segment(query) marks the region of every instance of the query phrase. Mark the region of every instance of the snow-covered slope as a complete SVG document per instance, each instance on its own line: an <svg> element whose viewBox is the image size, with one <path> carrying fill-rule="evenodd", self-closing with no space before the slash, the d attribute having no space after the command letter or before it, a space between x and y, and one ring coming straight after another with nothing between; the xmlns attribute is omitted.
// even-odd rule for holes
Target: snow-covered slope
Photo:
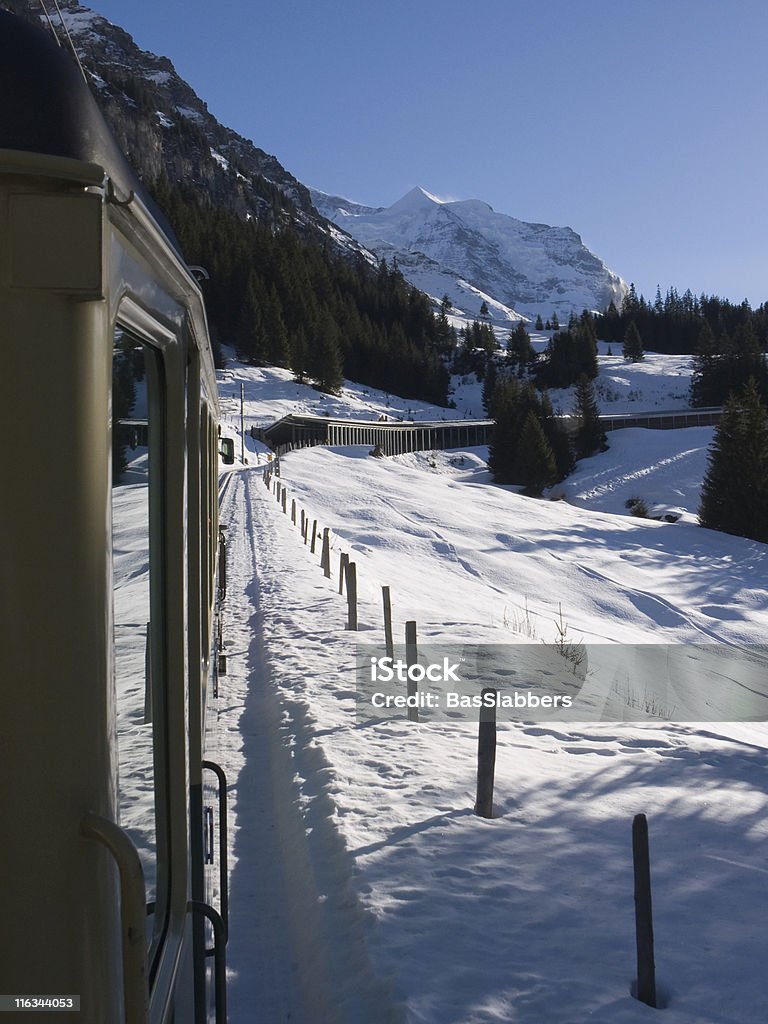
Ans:
<svg viewBox="0 0 768 1024"><path fill-rule="evenodd" d="M381 257L397 260L402 272L413 284L439 300L446 293L457 308L474 317L485 299L498 323L517 318L517 314L551 316L553 311L566 320L572 311L605 308L612 300L618 303L626 290L625 283L582 243L580 236L571 228L524 222L494 210L482 200L443 201L418 186L388 208L369 208L311 189L312 200L319 211Z"/></svg>
<svg viewBox="0 0 768 1024"><path fill-rule="evenodd" d="M381 1024L641 1024L654 1013L630 996L635 969L630 826L634 813L649 814L652 849L657 970L664 1018L671 1024L757 1024L764 1016L762 897L766 827L766 733L764 723L676 723L673 705L650 705L646 722L507 721L499 727L493 820L473 815L477 732L474 716L413 724L400 717L356 713L355 645L381 641L381 584L390 585L398 640L407 619L417 619L421 642L526 642L526 654L554 638L559 605L573 638L672 644L678 653L704 641L712 651L763 641L768 604L762 581L768 547L687 525L650 523L524 498L488 483L473 452L374 459L362 448L295 451L282 460L281 481L307 512L332 531L332 580L325 580L318 563L253 466L234 473L224 504L232 569L226 635L232 651L215 744L231 781L233 889L238 895L230 927L231 1021L238 1024L279 997L301 1003L273 1019ZM336 591L341 550L356 561L361 632L345 631L345 599ZM632 676L616 683L630 715L647 700L646 680ZM644 464L641 443L624 448L627 475ZM272 755L272 773L262 766L265 748ZM335 993L333 1014L326 1009L327 992Z"/></svg>

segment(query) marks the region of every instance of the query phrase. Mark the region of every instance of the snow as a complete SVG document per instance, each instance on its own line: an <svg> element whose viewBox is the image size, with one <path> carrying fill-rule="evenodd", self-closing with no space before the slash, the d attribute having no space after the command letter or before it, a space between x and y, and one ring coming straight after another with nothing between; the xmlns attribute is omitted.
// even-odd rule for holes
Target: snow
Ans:
<svg viewBox="0 0 768 1024"><path fill-rule="evenodd" d="M710 427L670 431L624 430L609 434L610 450L583 462L563 485L566 501L537 501L491 483L482 449L371 459L366 447L300 449L280 459L280 479L299 506L331 532L331 580L264 484L265 450L247 436L247 463L228 475L221 507L228 540L228 594L222 617L229 667L213 710L207 753L227 770L231 798L230 864L229 1019L354 1024L543 1024L641 1024L654 1014L630 994L635 974L631 826L635 813L647 812L650 830L658 985L667 1024L758 1024L765 1012L764 850L768 831L768 732L763 721L738 721L730 703L715 722L684 721L683 708L654 705L657 680L627 674L611 695L617 716L644 720L588 722L567 718L499 722L493 819L474 816L477 727L467 716L416 722L358 707L355 666L358 644L382 644L381 586L390 586L397 642L408 620L417 620L420 645L516 645L518 667L554 641L564 624L570 642L587 644L591 659L581 694L595 687L594 651L696 659L702 671L722 670L715 694L732 694L723 680L749 661L756 689L766 690L763 645L768 615L765 545L701 529L694 520ZM380 413L433 418L437 410L348 383L333 399L293 382L286 371L230 363L219 377L227 434L238 436L242 383L246 429L296 410L374 420ZM689 372L680 358L653 356L641 369L600 358L605 374L625 375L632 408L668 406ZM342 550L357 563L360 630L346 631L346 598L338 594L338 564ZM623 502L638 492L649 502L683 507L683 520L670 524L632 517Z"/></svg>
<svg viewBox="0 0 768 1024"><path fill-rule="evenodd" d="M599 342L599 377L596 383L596 394L600 411L606 414L633 413L640 411L666 411L690 408L690 383L693 370L692 356L688 355L664 355L648 352L643 360L635 363L626 362L621 355L621 343ZM608 355L609 350L616 354Z"/></svg>
<svg viewBox="0 0 768 1024"><path fill-rule="evenodd" d="M695 525L702 481L706 470L708 449L713 437L713 429L709 427L694 427L673 431L632 428L611 432L608 439L610 446L607 452L581 461L574 472L557 490L572 504L607 512L622 514L626 512L626 503L630 498L641 497L650 510L653 506L668 505L682 508L684 521Z"/></svg>
<svg viewBox="0 0 768 1024"><path fill-rule="evenodd" d="M115 670L117 694L118 788L122 824L139 850L144 871L148 901L154 898L155 876L155 821L153 791L152 725L145 723L145 668L147 625L149 619L147 463L146 449L137 449L121 484L113 489L114 624L115 646Z"/></svg>
<svg viewBox="0 0 768 1024"><path fill-rule="evenodd" d="M175 108L182 117L191 120L201 122L203 121L203 115L198 110L182 105L176 105Z"/></svg>
<svg viewBox="0 0 768 1024"><path fill-rule="evenodd" d="M230 165L228 160L221 154L215 150L211 148L210 153L213 159L226 171L228 171Z"/></svg>
<svg viewBox="0 0 768 1024"><path fill-rule="evenodd" d="M340 396L324 394L309 385L297 383L290 371L277 367L251 367L230 358L219 380L225 435L239 431L240 417L240 387L243 387L243 406L246 433L254 426L265 426L291 413L369 420L385 416L391 420L446 420L463 416L462 410L441 407L416 399L407 399L345 380Z"/></svg>

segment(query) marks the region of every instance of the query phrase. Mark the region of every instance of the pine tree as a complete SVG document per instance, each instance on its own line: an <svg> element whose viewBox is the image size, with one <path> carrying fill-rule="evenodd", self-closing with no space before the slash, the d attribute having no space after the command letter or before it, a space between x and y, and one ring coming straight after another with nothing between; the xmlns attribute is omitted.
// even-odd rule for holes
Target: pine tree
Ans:
<svg viewBox="0 0 768 1024"><path fill-rule="evenodd" d="M644 360L644 351L642 339L638 328L634 320L631 320L624 336L623 347L623 355L625 360L633 362L638 362Z"/></svg>
<svg viewBox="0 0 768 1024"><path fill-rule="evenodd" d="M555 482L564 478L573 470L575 464L574 451L568 431L562 418L555 415L548 393L543 390L537 399L537 405L533 406L554 456L557 473Z"/></svg>
<svg viewBox="0 0 768 1024"><path fill-rule="evenodd" d="M300 324L290 339L290 366L298 383L306 383L307 360L308 356L306 332Z"/></svg>
<svg viewBox="0 0 768 1024"><path fill-rule="evenodd" d="M271 364L286 366L290 364L290 350L288 333L283 318L281 304L274 285L264 304L262 315L262 321L267 342L267 358Z"/></svg>
<svg viewBox="0 0 768 1024"><path fill-rule="evenodd" d="M326 311L321 314L319 325L319 331L314 350L311 356L311 375L320 390L329 393L338 393L343 380L343 367L339 342L339 333L333 318L330 313Z"/></svg>
<svg viewBox="0 0 768 1024"><path fill-rule="evenodd" d="M621 312L622 316L631 317L635 315L641 304L638 298L634 282L632 282L622 301Z"/></svg>
<svg viewBox="0 0 768 1024"><path fill-rule="evenodd" d="M520 386L515 378L499 378L491 396L488 411L495 421L491 443L489 447L489 466L497 483L507 484L513 482L517 445L520 433L521 403Z"/></svg>
<svg viewBox="0 0 768 1024"><path fill-rule="evenodd" d="M517 368L518 375L522 377L527 369L532 366L536 359L536 354L531 344L530 337L522 320L510 334L507 343L507 357L510 365Z"/></svg>
<svg viewBox="0 0 768 1024"><path fill-rule="evenodd" d="M530 411L525 420L517 448L514 470L515 482L522 485L527 493L532 496L540 496L544 488L552 485L557 480L557 471L554 454L540 423L534 412Z"/></svg>
<svg viewBox="0 0 768 1024"><path fill-rule="evenodd" d="M705 406L718 404L722 397L718 395L718 381L716 347L714 334L708 322L704 321L697 339L697 350L693 360L693 372L690 389L691 405L696 406Z"/></svg>
<svg viewBox="0 0 768 1024"><path fill-rule="evenodd" d="M708 466L702 488L699 519L702 526L768 543L768 412L760 397L756 382L751 379L741 393L732 393L727 401L708 456Z"/></svg>
<svg viewBox="0 0 768 1024"><path fill-rule="evenodd" d="M246 288L240 306L240 311L235 330L236 347L240 357L255 364L266 362L268 357L268 341L264 327L262 311L268 300L260 278L252 269L248 276Z"/></svg>
<svg viewBox="0 0 768 1024"><path fill-rule="evenodd" d="M492 401L492 396L498 380L498 373L495 359L491 358L488 362L482 389L482 402L487 415L491 415Z"/></svg>
<svg viewBox="0 0 768 1024"><path fill-rule="evenodd" d="M574 417L577 423L574 439L577 458L585 458L605 448L605 434L600 423L599 412L592 382L583 374L576 383Z"/></svg>
<svg viewBox="0 0 768 1024"><path fill-rule="evenodd" d="M592 379L596 378L598 374L597 339L594 320L589 312L585 310L574 329L573 333L576 350L576 359L580 372Z"/></svg>

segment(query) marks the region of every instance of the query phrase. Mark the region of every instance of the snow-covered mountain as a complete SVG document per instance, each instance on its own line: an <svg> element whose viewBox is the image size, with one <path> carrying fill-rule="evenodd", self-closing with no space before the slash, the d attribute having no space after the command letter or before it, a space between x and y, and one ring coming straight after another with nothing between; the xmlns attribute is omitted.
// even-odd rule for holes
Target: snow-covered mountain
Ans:
<svg viewBox="0 0 768 1024"><path fill-rule="evenodd" d="M369 208L313 189L309 190L317 210L377 254L389 260L395 259L409 281L438 300L446 293L456 308L474 317L485 300L496 323L541 313L547 319L555 310L561 320L586 308L601 310L613 300L619 304L627 285L584 245L579 235L570 228L524 222L497 211L481 200L444 201L417 186L389 208Z"/></svg>

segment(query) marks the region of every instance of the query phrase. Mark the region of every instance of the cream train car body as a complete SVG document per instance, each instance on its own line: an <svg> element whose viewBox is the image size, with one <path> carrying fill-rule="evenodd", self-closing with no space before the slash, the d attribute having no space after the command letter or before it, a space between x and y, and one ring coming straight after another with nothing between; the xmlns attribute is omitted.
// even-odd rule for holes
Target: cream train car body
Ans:
<svg viewBox="0 0 768 1024"><path fill-rule="evenodd" d="M2 510L2 711L0 715L0 889L0 995L38 999L79 997L79 1012L56 1017L97 1024L225 1020L221 948L205 958L204 916L216 924L215 943L223 945L222 918L206 904L202 796L205 706L216 652L213 640L217 584L218 394L200 289L113 142L74 61L43 32L9 14L0 13L0 324L3 374L2 435L5 440ZM138 367L128 388L148 425L143 447L125 454L113 442L116 363ZM116 612L115 565L122 557L134 557L144 588ZM140 512L143 551L123 552L113 538L135 538L137 529L115 522L116 507ZM43 1004L32 1003L10 1019L51 1019ZM135 472L130 486L119 483L112 450Z"/></svg>

